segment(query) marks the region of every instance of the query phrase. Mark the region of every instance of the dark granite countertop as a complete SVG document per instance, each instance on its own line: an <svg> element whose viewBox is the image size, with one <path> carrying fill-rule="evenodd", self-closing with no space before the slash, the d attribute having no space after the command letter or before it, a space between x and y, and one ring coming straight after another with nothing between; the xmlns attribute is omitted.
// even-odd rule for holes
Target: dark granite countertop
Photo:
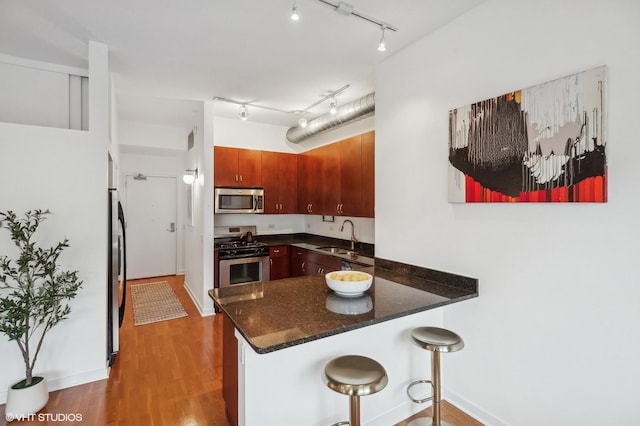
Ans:
<svg viewBox="0 0 640 426"><path fill-rule="evenodd" d="M263 235L256 235L255 239L270 246L285 245L293 245L310 250L315 250L321 246L334 246L346 249L350 249L350 241L346 240L303 233L297 233L293 234ZM369 243L357 242L355 245L355 250L361 258L363 256L373 259L374 255L374 245ZM332 255L326 252L318 251L324 254ZM334 256L342 257L342 255L336 255ZM357 259L352 260L357 261Z"/></svg>
<svg viewBox="0 0 640 426"><path fill-rule="evenodd" d="M375 259L376 265L363 269L375 276L371 288L357 298L340 297L327 287L324 276L305 276L231 288L210 290L209 295L257 353L267 353L404 316L473 298L478 296L478 279L427 269L381 259Z"/></svg>

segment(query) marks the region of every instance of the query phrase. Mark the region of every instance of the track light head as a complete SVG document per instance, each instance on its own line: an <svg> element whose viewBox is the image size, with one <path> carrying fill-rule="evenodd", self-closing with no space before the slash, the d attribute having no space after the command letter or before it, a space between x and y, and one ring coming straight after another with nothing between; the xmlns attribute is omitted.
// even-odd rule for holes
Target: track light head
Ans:
<svg viewBox="0 0 640 426"><path fill-rule="evenodd" d="M241 120L246 121L248 117L248 110L247 106L243 104L243 105L240 106L239 111L238 113Z"/></svg>
<svg viewBox="0 0 640 426"><path fill-rule="evenodd" d="M306 128L308 123L305 117L301 117L298 121L300 127L305 128Z"/></svg>
<svg viewBox="0 0 640 426"><path fill-rule="evenodd" d="M337 99L334 95L330 100L329 105L329 112L333 115L335 115L337 111Z"/></svg>
<svg viewBox="0 0 640 426"><path fill-rule="evenodd" d="M298 21L299 19L299 15L297 9L297 2L294 0L292 5L290 18L294 21Z"/></svg>
<svg viewBox="0 0 640 426"><path fill-rule="evenodd" d="M377 50L381 52L382 52L386 51L385 34L385 26L381 26L381 37Z"/></svg>

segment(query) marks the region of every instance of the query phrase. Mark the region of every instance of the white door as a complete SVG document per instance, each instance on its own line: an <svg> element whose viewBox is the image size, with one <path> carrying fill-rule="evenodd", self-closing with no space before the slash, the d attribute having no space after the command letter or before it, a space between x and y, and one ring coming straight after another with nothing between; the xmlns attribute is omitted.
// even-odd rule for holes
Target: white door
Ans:
<svg viewBox="0 0 640 426"><path fill-rule="evenodd" d="M174 275L176 271L176 215L177 207L176 177L126 176L126 209L125 218L126 222L127 278L133 279L169 275Z"/></svg>

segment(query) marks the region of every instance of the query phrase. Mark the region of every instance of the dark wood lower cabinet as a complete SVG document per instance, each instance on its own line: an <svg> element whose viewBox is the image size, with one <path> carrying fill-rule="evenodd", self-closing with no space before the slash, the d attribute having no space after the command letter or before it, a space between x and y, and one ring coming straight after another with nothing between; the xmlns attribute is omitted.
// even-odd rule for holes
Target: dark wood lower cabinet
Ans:
<svg viewBox="0 0 640 426"><path fill-rule="evenodd" d="M291 247L290 254L290 276L292 277L314 275L323 275L329 272L339 270L341 269L341 259L334 256L326 255L300 248Z"/></svg>
<svg viewBox="0 0 640 426"><path fill-rule="evenodd" d="M289 278L290 274L289 269L289 246L274 246L270 248L270 280L277 280L287 278Z"/></svg>
<svg viewBox="0 0 640 426"><path fill-rule="evenodd" d="M225 402L225 408L226 416L230 426L238 426L238 343L235 334L235 329L230 319L225 314L221 314L223 318L223 387L222 391Z"/></svg>

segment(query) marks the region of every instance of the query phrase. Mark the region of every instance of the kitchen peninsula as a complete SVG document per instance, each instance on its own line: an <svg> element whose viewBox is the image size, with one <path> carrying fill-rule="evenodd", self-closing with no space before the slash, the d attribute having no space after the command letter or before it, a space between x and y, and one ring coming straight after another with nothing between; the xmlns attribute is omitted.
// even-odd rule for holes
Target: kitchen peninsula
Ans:
<svg viewBox="0 0 640 426"><path fill-rule="evenodd" d="M408 334L412 327L441 324L440 307L478 297L478 283L476 279L375 258L375 265L361 269L374 275L373 285L364 295L354 298L339 297L327 287L323 276L304 276L244 286L242 291L236 288L211 290L210 295L225 317L225 374L237 374L237 386L226 393L227 410L231 425L282 424L324 425L347 419L348 399L328 390L321 381L322 368L331 357L347 354L359 354L375 358L388 370L389 384L383 392L363 398L362 418L368 424L389 425L408 417L421 407L407 401L405 386L414 379L427 376L428 359L422 351L411 344ZM237 363L237 373L233 368L233 355Z"/></svg>

